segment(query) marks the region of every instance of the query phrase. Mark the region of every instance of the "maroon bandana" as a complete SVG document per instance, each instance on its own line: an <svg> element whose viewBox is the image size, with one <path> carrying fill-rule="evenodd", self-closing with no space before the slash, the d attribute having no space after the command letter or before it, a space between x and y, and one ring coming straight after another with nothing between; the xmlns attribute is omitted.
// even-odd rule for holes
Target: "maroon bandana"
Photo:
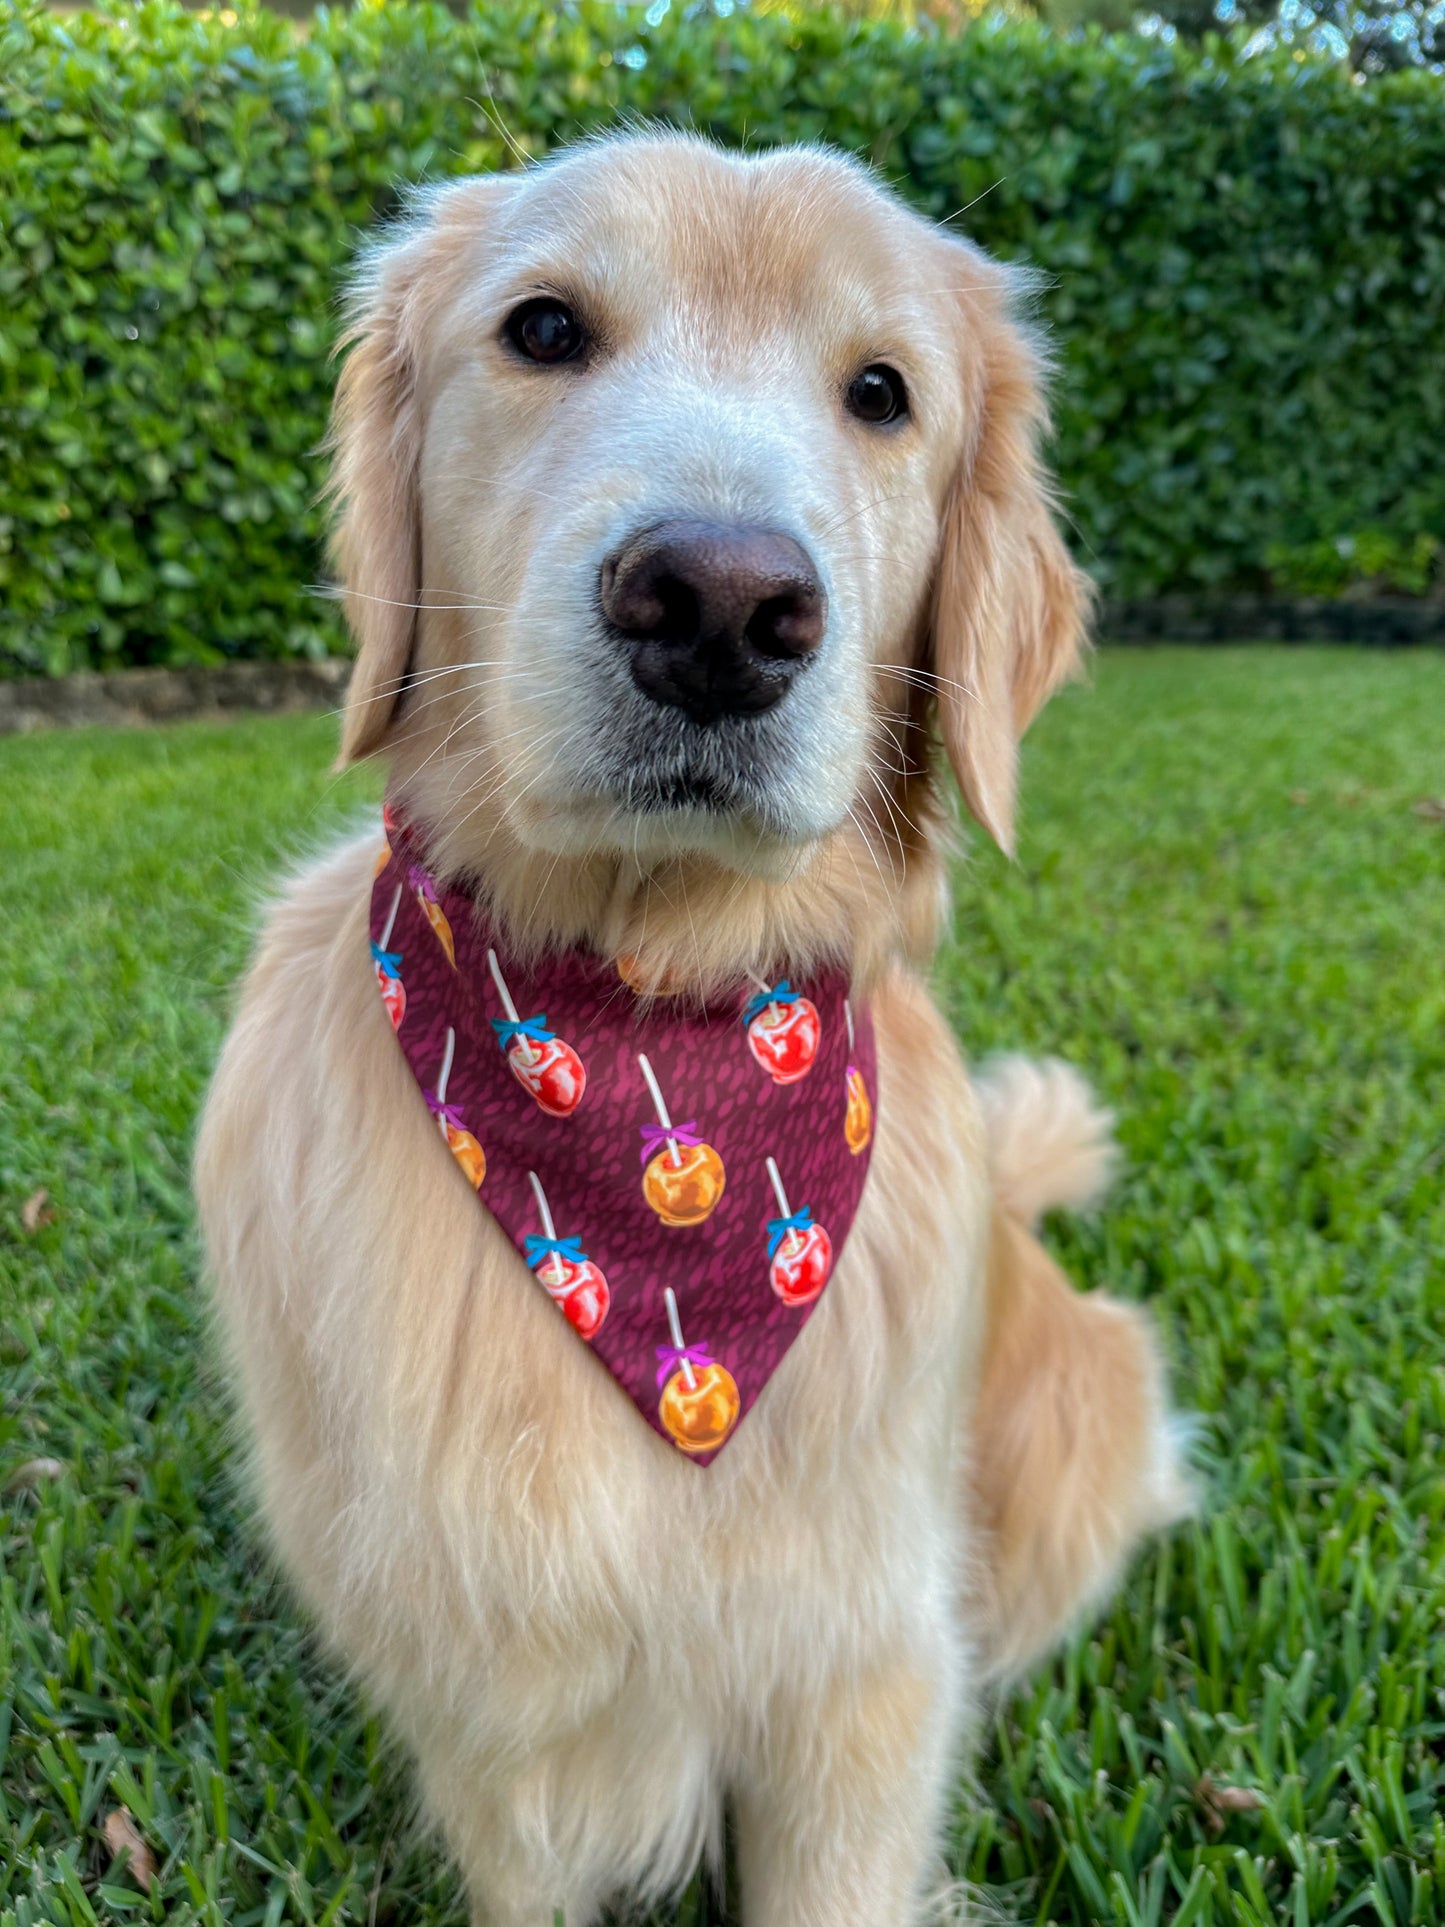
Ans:
<svg viewBox="0 0 1445 1927"><path fill-rule="evenodd" d="M525 969L464 893L436 887L412 832L386 811L388 837L372 889L371 952L381 996L422 1096L458 1166L564 1316L657 1430L702 1465L726 1443L806 1323L842 1250L859 1204L869 1162L876 1077L873 1031L867 1008L849 1009L845 973L754 986L708 1008L634 993L629 959L610 963L577 949Z"/></svg>

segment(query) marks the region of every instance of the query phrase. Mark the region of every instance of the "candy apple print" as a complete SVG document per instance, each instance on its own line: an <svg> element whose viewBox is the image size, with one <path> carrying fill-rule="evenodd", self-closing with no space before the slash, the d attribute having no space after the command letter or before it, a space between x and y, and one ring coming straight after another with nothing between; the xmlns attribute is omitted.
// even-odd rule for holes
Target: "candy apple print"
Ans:
<svg viewBox="0 0 1445 1927"><path fill-rule="evenodd" d="M675 1294L670 1286L664 1292L671 1344L655 1348L659 1366L657 1381L660 1388L659 1415L665 1429L682 1451L692 1456L713 1451L726 1442L741 1409L737 1385L725 1366L711 1359L705 1342L687 1348L684 1342Z"/></svg>
<svg viewBox="0 0 1445 1927"><path fill-rule="evenodd" d="M622 981L639 996L670 997L678 995L685 986L683 980L667 968L656 974L649 972L639 957L631 954L625 954L617 958L617 972Z"/></svg>
<svg viewBox="0 0 1445 1927"><path fill-rule="evenodd" d="M408 871L408 881L452 968L456 968L454 941L450 925L437 896L435 885L427 871L417 864L410 864Z"/></svg>
<svg viewBox="0 0 1445 1927"><path fill-rule="evenodd" d="M786 978L771 986L755 978L760 990L747 1004L743 1013L749 1047L755 1059L777 1084L788 1085L803 1079L811 1069L818 1051L821 1032L820 1016L813 1002L793 989Z"/></svg>
<svg viewBox="0 0 1445 1927"><path fill-rule="evenodd" d="M394 833L396 824L394 815L389 804L383 802L382 815L384 832L382 844L374 868L374 877L378 877L392 859L391 837Z"/></svg>
<svg viewBox="0 0 1445 1927"><path fill-rule="evenodd" d="M792 1308L810 1304L818 1297L828 1279L832 1261L831 1242L825 1229L814 1221L808 1206L792 1213L775 1159L769 1157L765 1162L780 1214L767 1225L770 1286L781 1301Z"/></svg>
<svg viewBox="0 0 1445 1927"><path fill-rule="evenodd" d="M526 1261L580 1337L589 1342L600 1328L610 1306L610 1292L606 1278L599 1267L581 1250L579 1237L558 1238L545 1193L536 1172L528 1174L544 1235L529 1234L525 1240Z"/></svg>
<svg viewBox="0 0 1445 1927"><path fill-rule="evenodd" d="M571 1117L582 1100L586 1085L585 1067L572 1047L548 1029L545 1013L520 1020L493 949L487 949L488 968L507 1017L490 1021L513 1075L547 1115L560 1118Z"/></svg>
<svg viewBox="0 0 1445 1927"><path fill-rule="evenodd" d="M382 1000L394 1030L399 1029L406 1011L406 990L399 973L403 957L401 952L392 952L389 947L402 893L402 886L398 884L380 942L372 942L370 947L376 977Z"/></svg>
<svg viewBox="0 0 1445 1927"><path fill-rule="evenodd" d="M861 1072L851 1061L854 1048L854 1026L850 1003L845 999L844 1010L847 1028L849 1061L845 1073L846 1100L844 1126L845 1139L852 1154L857 1156L867 1147L872 1135L872 1109L865 1081Z"/></svg>
<svg viewBox="0 0 1445 1927"><path fill-rule="evenodd" d="M447 1103L446 1092L455 1054L455 1030L448 1026L443 1063L435 1091L423 1092L428 1107L436 1118L444 1141L474 1189L480 1189L486 1175L486 1159L480 1143L465 1127L458 1107Z"/></svg>
<svg viewBox="0 0 1445 1927"><path fill-rule="evenodd" d="M641 1127L644 1196L665 1226L690 1227L702 1223L716 1207L725 1186L725 1168L717 1152L697 1135L696 1119L675 1125L648 1058L639 1052L637 1060L652 1099L658 1122Z"/></svg>

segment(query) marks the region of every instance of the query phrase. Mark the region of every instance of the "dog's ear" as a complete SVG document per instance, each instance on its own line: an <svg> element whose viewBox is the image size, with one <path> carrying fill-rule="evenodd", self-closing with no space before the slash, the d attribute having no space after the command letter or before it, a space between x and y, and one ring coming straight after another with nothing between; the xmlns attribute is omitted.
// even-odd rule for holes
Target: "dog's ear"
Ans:
<svg viewBox="0 0 1445 1927"><path fill-rule="evenodd" d="M1079 665L1093 587L1070 557L1054 523L1052 491L1041 463L1038 444L1047 425L1041 354L1013 315L1012 276L952 243L951 251L967 254L969 284L960 297L966 340L969 425L967 441L945 509L931 611L932 662L943 742L968 807L1005 853L1013 854L1018 741L1045 700Z"/></svg>
<svg viewBox="0 0 1445 1927"><path fill-rule="evenodd" d="M422 586L420 476L423 412L420 372L427 323L443 302L469 242L482 231L500 179L454 183L419 202L414 216L376 246L363 262L351 289L350 318L339 345L346 358L338 381L327 440L332 460L327 492L335 509L331 557L358 652L342 728L341 764L369 755L385 743L412 658Z"/></svg>
<svg viewBox="0 0 1445 1927"><path fill-rule="evenodd" d="M420 451L414 322L409 312L428 259L427 228L421 224L378 246L360 271L353 290L351 320L340 345L347 352L335 393L328 438L332 459L328 490L336 508L330 555L358 653L342 727L341 759L344 764L374 751L384 742L411 657L420 584L418 473Z"/></svg>

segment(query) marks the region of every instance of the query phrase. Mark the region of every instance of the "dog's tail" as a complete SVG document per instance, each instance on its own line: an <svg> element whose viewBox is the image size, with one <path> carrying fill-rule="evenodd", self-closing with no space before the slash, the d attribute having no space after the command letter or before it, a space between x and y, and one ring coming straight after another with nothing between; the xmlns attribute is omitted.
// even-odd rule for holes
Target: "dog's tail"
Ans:
<svg viewBox="0 0 1445 1927"><path fill-rule="evenodd" d="M988 1060L977 1078L997 1202L1012 1218L1033 1229L1048 1209L1083 1209L1102 1200L1118 1164L1113 1113L1098 1103L1081 1074L1060 1059L1007 1055Z"/></svg>

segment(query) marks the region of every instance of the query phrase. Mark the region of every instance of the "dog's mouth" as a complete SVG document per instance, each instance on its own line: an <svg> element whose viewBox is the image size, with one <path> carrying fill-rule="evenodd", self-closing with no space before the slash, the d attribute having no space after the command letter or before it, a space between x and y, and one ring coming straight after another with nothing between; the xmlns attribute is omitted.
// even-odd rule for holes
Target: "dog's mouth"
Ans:
<svg viewBox="0 0 1445 1927"><path fill-rule="evenodd" d="M701 725L678 707L644 703L622 674L614 651L599 663L590 699L570 712L575 752L561 757L543 795L533 790L523 802L527 834L544 847L615 848L643 859L696 852L753 870L777 853L794 861L796 850L834 826L824 818L818 761L809 744L824 735L813 708L781 703L760 714L729 716Z"/></svg>
<svg viewBox="0 0 1445 1927"><path fill-rule="evenodd" d="M738 785L709 772L676 771L672 772L648 772L628 784L627 805L639 815L650 816L679 811L699 812L710 816L722 816L736 813L739 807Z"/></svg>
<svg viewBox="0 0 1445 1927"><path fill-rule="evenodd" d="M630 704L590 773L605 802L634 819L704 819L715 826L746 821L776 831L781 825L788 759L773 715L730 718L703 727L676 709L649 708L641 715Z"/></svg>

